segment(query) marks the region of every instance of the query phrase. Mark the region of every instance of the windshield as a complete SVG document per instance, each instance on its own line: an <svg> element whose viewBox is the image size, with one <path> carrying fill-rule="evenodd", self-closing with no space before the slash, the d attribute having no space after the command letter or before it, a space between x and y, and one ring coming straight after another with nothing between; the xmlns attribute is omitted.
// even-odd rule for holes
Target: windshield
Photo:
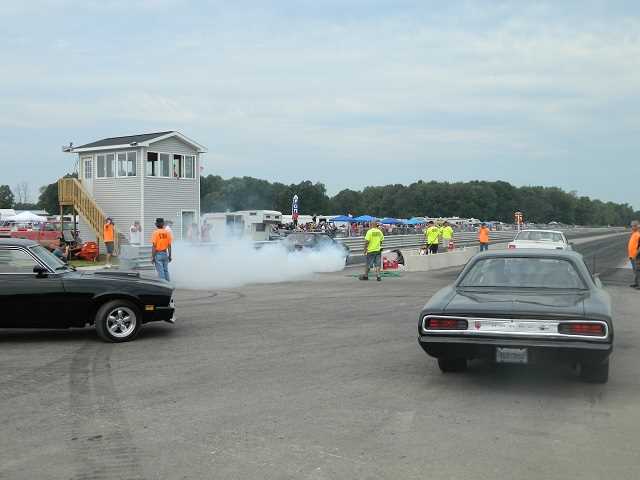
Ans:
<svg viewBox="0 0 640 480"><path fill-rule="evenodd" d="M556 242L564 242L561 234L557 232L541 231L522 231L516 236L515 240L526 241Z"/></svg>
<svg viewBox="0 0 640 480"><path fill-rule="evenodd" d="M40 245L36 245L31 247L31 251L44 263L52 270L55 271L65 270L70 268L63 262L46 248Z"/></svg>
<svg viewBox="0 0 640 480"><path fill-rule="evenodd" d="M500 258L489 258L476 261L471 267L459 284L460 287L499 287L524 288L586 289L586 286L572 263L564 259L517 257L502 257Z"/></svg>

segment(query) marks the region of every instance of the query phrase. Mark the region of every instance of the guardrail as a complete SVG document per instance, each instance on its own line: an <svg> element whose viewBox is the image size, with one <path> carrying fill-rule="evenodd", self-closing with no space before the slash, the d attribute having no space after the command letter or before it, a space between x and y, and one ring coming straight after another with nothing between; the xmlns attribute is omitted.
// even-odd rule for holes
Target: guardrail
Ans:
<svg viewBox="0 0 640 480"><path fill-rule="evenodd" d="M140 269L153 268L150 260L152 248L148 245L139 246L127 245L121 245L120 262L123 268ZM408 235L392 235L386 236L383 245L384 249L416 248L425 244L424 234L412 234ZM593 228L573 228L563 230L567 236L578 236L603 234L616 231L624 231L624 228L617 229ZM348 237L335 239L349 248L352 256L359 256L364 249L364 237ZM477 244L477 232L456 232L453 239L456 247L463 247ZM517 232L512 230L505 231L494 231L490 233L491 243L503 243L511 241ZM209 243L199 243L193 245L202 248L209 248L221 245L210 241ZM255 248L276 243L277 241L264 241L252 242Z"/></svg>
<svg viewBox="0 0 640 480"><path fill-rule="evenodd" d="M412 234L408 235L393 235L385 236L383 247L387 249L405 248L418 247L425 244L425 238L424 234ZM573 236L570 234L583 235L605 233L617 231L617 230L624 231L624 228L573 228L569 229L557 229L564 232L568 236ZM463 246L474 245L478 243L477 236L477 232L455 232L453 239L455 246ZM364 249L364 237L348 237L335 239L349 248L351 252L356 254ZM491 243L502 243L510 241L515 237L518 231L510 230L505 231L492 231L490 234Z"/></svg>
<svg viewBox="0 0 640 480"><path fill-rule="evenodd" d="M385 236L383 247L387 249L418 247L425 244L425 236L422 234L413 234L411 235L403 235ZM464 232L455 234L453 240L455 246L465 246L473 243L477 243L477 233L473 232ZM336 239L346 246L353 252L358 252L364 249L364 237L351 237L353 238ZM515 232L511 231L504 231L500 232L491 232L490 239L490 243L509 241L514 238Z"/></svg>

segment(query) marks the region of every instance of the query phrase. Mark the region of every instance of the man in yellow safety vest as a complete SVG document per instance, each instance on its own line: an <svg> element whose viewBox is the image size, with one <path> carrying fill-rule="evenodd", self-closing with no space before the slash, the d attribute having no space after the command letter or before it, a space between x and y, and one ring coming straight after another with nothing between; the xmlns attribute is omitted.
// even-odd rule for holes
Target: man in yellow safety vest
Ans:
<svg viewBox="0 0 640 480"><path fill-rule="evenodd" d="M429 221L425 233L426 240L428 251L428 253L435 254L438 252L438 248L440 235L440 228L435 225L433 221Z"/></svg>
<svg viewBox="0 0 640 480"><path fill-rule="evenodd" d="M443 249L448 250L451 242L453 238L453 233L454 233L453 229L450 224L446 221L445 221L441 230L442 231Z"/></svg>
<svg viewBox="0 0 640 480"><path fill-rule="evenodd" d="M365 271L363 275L359 276L360 280L368 280L369 270L374 269L377 281L381 281L381 262L382 244L384 240L384 233L380 230L378 221L373 221L370 229L366 232L364 252L366 259Z"/></svg>

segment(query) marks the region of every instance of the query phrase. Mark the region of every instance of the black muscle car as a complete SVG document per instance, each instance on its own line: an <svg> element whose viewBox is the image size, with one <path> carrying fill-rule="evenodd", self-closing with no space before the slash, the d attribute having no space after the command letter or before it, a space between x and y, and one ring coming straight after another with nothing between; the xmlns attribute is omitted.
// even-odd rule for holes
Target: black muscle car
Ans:
<svg viewBox="0 0 640 480"><path fill-rule="evenodd" d="M580 373L583 380L603 383L608 380L609 358L612 351L613 329L610 297L603 289L599 279L590 274L580 254L571 251L520 249L481 253L471 259L453 284L437 292L422 309L418 323L418 341L426 353L438 359L439 368L444 372L466 370L468 360L482 358L499 363L541 363L551 361L563 361L580 367Z"/></svg>
<svg viewBox="0 0 640 480"><path fill-rule="evenodd" d="M174 323L173 287L163 280L142 279L138 273L114 270L78 271L67 265L41 245L29 240L0 239L0 328L67 328L94 325L100 338L111 343L133 340L144 323L162 320Z"/></svg>
<svg viewBox="0 0 640 480"><path fill-rule="evenodd" d="M285 237L282 241L283 244L288 251L320 251L324 249L332 248L341 252L346 260L350 254L348 247L332 238L330 235L320 232L292 232Z"/></svg>

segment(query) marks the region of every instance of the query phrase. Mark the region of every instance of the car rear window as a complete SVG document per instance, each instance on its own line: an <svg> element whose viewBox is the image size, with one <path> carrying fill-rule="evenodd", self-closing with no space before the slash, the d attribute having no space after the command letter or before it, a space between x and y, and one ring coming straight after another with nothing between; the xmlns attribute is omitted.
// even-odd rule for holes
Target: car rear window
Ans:
<svg viewBox="0 0 640 480"><path fill-rule="evenodd" d="M563 259L536 257L498 257L477 260L469 269L458 285L462 287L496 287L529 288L582 289L587 287L571 261Z"/></svg>
<svg viewBox="0 0 640 480"><path fill-rule="evenodd" d="M522 231L516 236L515 240L526 241L558 242L563 242L562 234L556 232L538 231Z"/></svg>
<svg viewBox="0 0 640 480"><path fill-rule="evenodd" d="M316 236L312 234L291 234L286 237L286 241L291 244L299 245L310 246L314 245L316 241Z"/></svg>

